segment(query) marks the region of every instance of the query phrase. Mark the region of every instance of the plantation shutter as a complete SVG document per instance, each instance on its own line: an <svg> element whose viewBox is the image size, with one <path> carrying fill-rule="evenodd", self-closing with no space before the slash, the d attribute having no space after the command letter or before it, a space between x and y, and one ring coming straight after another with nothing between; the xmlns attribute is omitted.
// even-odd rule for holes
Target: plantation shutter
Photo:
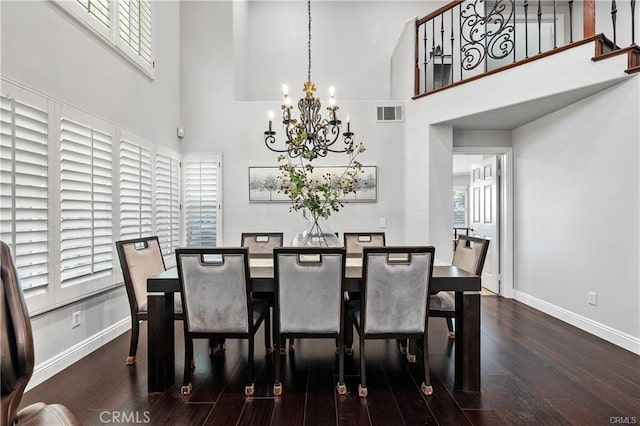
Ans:
<svg viewBox="0 0 640 426"><path fill-rule="evenodd" d="M221 163L219 157L187 157L183 160L185 197L185 229L187 246L216 246L218 242L219 219L220 205L219 199L220 181L220 169Z"/></svg>
<svg viewBox="0 0 640 426"><path fill-rule="evenodd" d="M152 199L151 152L148 148L128 140L122 139L120 144L120 239L127 239L143 237L152 235Z"/></svg>
<svg viewBox="0 0 640 426"><path fill-rule="evenodd" d="M26 290L49 286L49 267L48 190L48 115L47 111L7 97L1 96L0 183L0 239L9 245L12 250L22 288Z"/></svg>
<svg viewBox="0 0 640 426"><path fill-rule="evenodd" d="M111 27L111 0L76 0L84 9L106 27L109 28Z"/></svg>
<svg viewBox="0 0 640 426"><path fill-rule="evenodd" d="M179 245L180 233L180 203L179 190L180 182L179 161L167 155L158 153L156 156L156 166L155 170L156 184L155 188L156 204L156 212L155 216L156 224L156 232L158 236L162 252L166 255L173 254L174 250Z"/></svg>
<svg viewBox="0 0 640 426"><path fill-rule="evenodd" d="M91 126L63 117L61 121L61 158L60 186L61 220L61 281L62 287L75 284L96 275L104 276L110 274L113 268L112 189L112 136Z"/></svg>
<svg viewBox="0 0 640 426"><path fill-rule="evenodd" d="M148 0L122 0L119 2L118 15L118 28L120 39L131 48L143 59L149 64L152 64L151 33L151 2Z"/></svg>

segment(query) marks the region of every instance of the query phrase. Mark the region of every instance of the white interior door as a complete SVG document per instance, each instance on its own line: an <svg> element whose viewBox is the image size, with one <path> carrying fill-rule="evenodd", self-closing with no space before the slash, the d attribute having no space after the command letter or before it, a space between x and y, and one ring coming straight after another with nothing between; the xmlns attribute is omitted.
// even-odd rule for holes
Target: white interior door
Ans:
<svg viewBox="0 0 640 426"><path fill-rule="evenodd" d="M499 176L497 155L478 163L473 164L470 169L470 226L473 230L472 235L490 240L488 251L482 275L482 286L495 293L499 294L499 240L498 235L499 225L499 208L498 204Z"/></svg>

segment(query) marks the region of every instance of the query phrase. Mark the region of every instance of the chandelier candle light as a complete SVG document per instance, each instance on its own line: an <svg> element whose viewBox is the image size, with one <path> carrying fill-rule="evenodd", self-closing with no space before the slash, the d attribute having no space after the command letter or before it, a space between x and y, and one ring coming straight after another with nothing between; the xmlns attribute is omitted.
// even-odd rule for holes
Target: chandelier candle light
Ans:
<svg viewBox="0 0 640 426"><path fill-rule="evenodd" d="M281 147L276 147L276 133L273 129L274 112L269 112L268 130L264 132L264 144L272 151L279 153L281 192L287 195L292 202L291 211L302 210L303 216L311 221L308 228L294 239L294 245L341 245L334 233L329 231L321 221L344 206L340 200L357 189L358 176L362 171L362 165L356 160L357 156L365 150L364 145L354 143L354 134L351 130L349 116L346 119L346 131L342 132L342 121L338 118L334 87L329 88L329 102L326 120L321 117L321 101L313 95L317 88L311 80L311 6L308 0L308 76L302 92L306 94L298 101L299 119L292 118L293 106L289 95L287 85L283 85L284 102L281 106L282 114L282 122L286 139ZM314 175L313 160L326 157L330 153L342 153L347 155L347 164L341 174ZM342 134L343 143L338 143Z"/></svg>

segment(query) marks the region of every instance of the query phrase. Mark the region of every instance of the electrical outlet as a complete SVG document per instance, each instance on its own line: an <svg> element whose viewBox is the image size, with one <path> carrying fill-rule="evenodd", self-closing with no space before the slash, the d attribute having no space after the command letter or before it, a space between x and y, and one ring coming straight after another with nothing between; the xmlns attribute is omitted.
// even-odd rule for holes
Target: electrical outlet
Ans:
<svg viewBox="0 0 640 426"><path fill-rule="evenodd" d="M379 227L382 228L386 228L386 218L380 218L379 221Z"/></svg>
<svg viewBox="0 0 640 426"><path fill-rule="evenodd" d="M72 328L76 328L76 327L80 326L81 322L81 316L80 318L81 312L82 311L77 311L72 313Z"/></svg>
<svg viewBox="0 0 640 426"><path fill-rule="evenodd" d="M588 292L588 303L595 306L597 305L597 293L593 292Z"/></svg>

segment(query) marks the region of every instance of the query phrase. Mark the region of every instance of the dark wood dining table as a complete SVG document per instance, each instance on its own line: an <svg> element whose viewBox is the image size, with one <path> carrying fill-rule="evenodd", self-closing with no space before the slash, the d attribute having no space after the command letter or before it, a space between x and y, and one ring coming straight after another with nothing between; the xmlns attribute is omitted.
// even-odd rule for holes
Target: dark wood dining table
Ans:
<svg viewBox="0 0 640 426"><path fill-rule="evenodd" d="M455 291L455 381L455 387L468 391L480 391L480 299L481 281L480 277L451 265L435 265L430 286L431 292L446 291ZM148 301L148 392L165 392L175 381L174 293L181 292L176 268L172 268L147 279ZM251 284L253 292L268 293L273 291L274 286L273 265L271 259L252 259L250 263ZM359 292L362 273L361 260L347 259L345 278L348 291Z"/></svg>

